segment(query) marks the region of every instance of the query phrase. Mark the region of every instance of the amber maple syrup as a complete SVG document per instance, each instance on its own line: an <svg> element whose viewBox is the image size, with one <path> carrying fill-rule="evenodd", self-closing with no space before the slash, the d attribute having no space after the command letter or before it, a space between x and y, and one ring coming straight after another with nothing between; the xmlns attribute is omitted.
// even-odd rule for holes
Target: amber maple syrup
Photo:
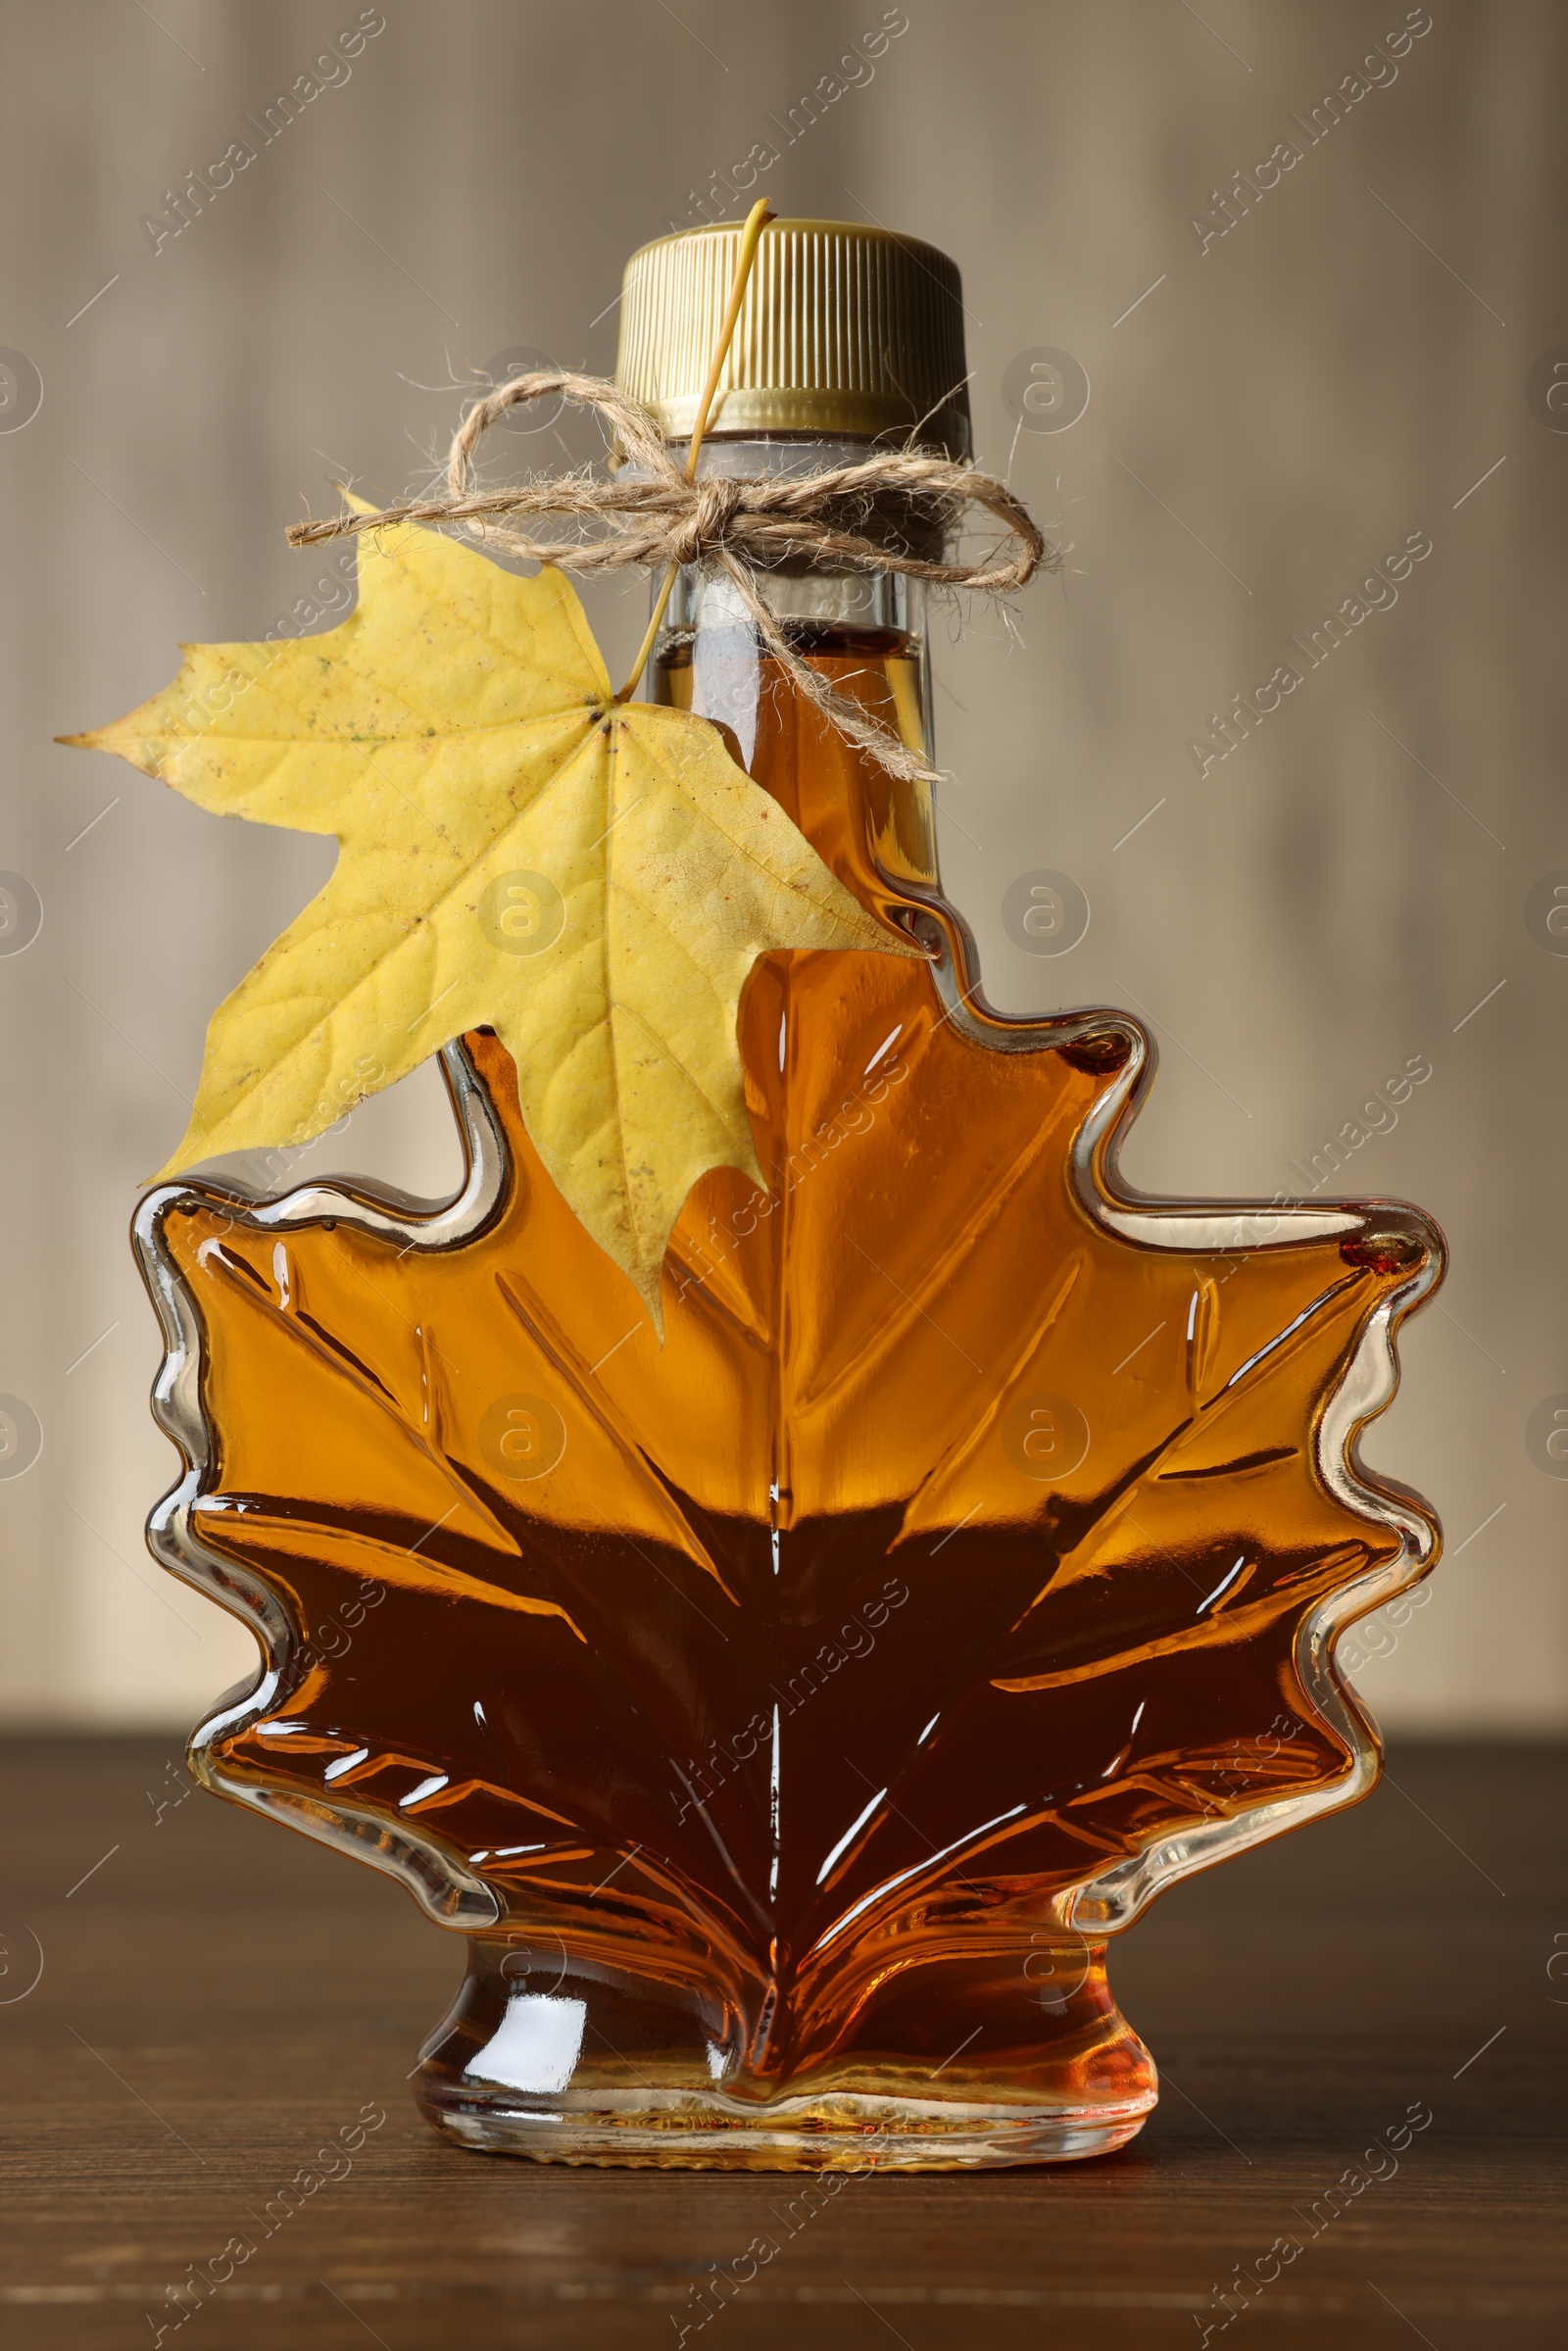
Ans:
<svg viewBox="0 0 1568 2351"><path fill-rule="evenodd" d="M715 717L735 754L909 955L769 954L755 966L739 1024L762 1186L721 1169L691 1195L665 1261L662 1337L556 1193L521 1127L510 1060L487 1032L465 1041L505 1138L505 1169L488 1222L455 1248L413 1246L341 1215L264 1233L214 1196L170 1218L169 1246L198 1306L215 1458L191 1520L205 1544L276 1595L296 1643L267 1706L211 1739L213 1772L403 1852L422 1845L494 1901L463 1994L419 2078L427 2109L458 2136L582 2160L849 2162L865 2131L918 2139L1098 2113L1102 2145L1129 2135L1153 2098L1150 2060L1111 2003L1087 1888L1109 1886L1152 1848L1346 1783L1353 1741L1313 1698L1308 1626L1330 1595L1399 1557L1398 1528L1325 1478L1318 1432L1376 1313L1434 1243L1409 1210L1366 1209L1327 1234L1239 1245L1196 1204L1192 1247L1152 1244L1119 1186L1096 1110L1142 1065L1143 1032L1120 1013L1005 1021L985 1007L965 929L939 896L930 797L852 749L746 636L717 650L706 704L701 640L671 630L656 665L654 698ZM920 648L906 631L809 623L796 641L817 670L912 743L922 732ZM509 2017L536 2053L508 2080Z"/></svg>

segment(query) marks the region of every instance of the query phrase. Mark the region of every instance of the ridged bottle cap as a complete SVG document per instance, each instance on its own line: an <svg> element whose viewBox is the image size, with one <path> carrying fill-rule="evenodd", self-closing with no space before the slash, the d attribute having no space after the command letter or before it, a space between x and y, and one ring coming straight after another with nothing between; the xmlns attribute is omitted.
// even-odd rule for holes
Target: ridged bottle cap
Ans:
<svg viewBox="0 0 1568 2351"><path fill-rule="evenodd" d="M717 436L802 435L908 441L965 459L971 450L959 272L953 260L924 242L852 222L776 220L762 232L709 431ZM641 248L626 265L615 383L653 412L671 442L689 437L722 325L741 244L742 226L728 223L674 233Z"/></svg>

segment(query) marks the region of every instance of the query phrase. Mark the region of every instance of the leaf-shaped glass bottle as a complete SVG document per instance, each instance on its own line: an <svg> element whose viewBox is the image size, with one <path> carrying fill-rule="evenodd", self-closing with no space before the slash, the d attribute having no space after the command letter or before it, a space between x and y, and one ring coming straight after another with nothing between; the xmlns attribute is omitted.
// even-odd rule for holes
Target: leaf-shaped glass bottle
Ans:
<svg viewBox="0 0 1568 2351"><path fill-rule="evenodd" d="M762 1185L718 1168L690 1195L664 1264L662 1338L558 1194L526 1136L508 1055L483 1032L447 1055L470 1174L460 1200L436 1214L330 1187L240 1213L197 1189L154 1196L139 1223L144 1261L172 1338L159 1407L193 1466L153 1528L162 1555L251 1613L270 1651L264 1681L203 1728L192 1753L208 1782L399 1872L433 1917L470 1936L466 1981L415 2078L425 2113L462 2143L567 2161L786 2168L981 2165L1088 2155L1131 2137L1155 2100L1153 2064L1110 1998L1104 1948L1163 1885L1366 1791L1377 1770L1376 1735L1332 1667L1335 1632L1424 1571L1436 1549L1430 1515L1356 1464L1355 1433L1393 1395L1395 1327L1439 1276L1441 1240L1415 1212L1382 1203L1291 1208L1148 1200L1117 1180L1116 1142L1153 1075L1149 1037L1121 1012L1008 1020L986 1007L969 934L940 894L929 796L850 748L769 659L723 572L683 573L655 653L654 699L708 716L853 894L920 946L922 957L805 951L760 957L742 1000L740 1038ZM816 465L900 425L965 449L956 274L941 255L864 230L792 223L764 241L706 464L737 471ZM911 745L926 740L923 614L906 578L781 568L764 585L797 652ZM620 377L679 437L689 428L738 231L664 239L630 267Z"/></svg>

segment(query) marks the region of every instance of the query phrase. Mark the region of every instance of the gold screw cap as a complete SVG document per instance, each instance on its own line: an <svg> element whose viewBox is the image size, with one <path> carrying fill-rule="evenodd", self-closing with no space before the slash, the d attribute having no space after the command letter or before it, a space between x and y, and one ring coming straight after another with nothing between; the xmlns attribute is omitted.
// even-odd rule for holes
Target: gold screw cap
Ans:
<svg viewBox="0 0 1568 2351"><path fill-rule="evenodd" d="M758 437L786 434L907 443L964 459L971 451L959 273L954 261L929 244L856 222L775 220L763 230L707 437ZM625 267L615 384L651 411L671 442L689 437L721 327L740 251L742 223L672 233L638 250Z"/></svg>

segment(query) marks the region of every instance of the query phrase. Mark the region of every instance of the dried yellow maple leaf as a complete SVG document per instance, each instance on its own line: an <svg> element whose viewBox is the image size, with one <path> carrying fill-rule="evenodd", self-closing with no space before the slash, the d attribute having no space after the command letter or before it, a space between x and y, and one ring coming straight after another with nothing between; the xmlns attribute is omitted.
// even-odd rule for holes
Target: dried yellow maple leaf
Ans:
<svg viewBox="0 0 1568 2351"><path fill-rule="evenodd" d="M411 526L378 534L361 553L359 607L336 628L303 639L189 648L175 683L119 722L67 741L118 753L212 811L336 837L342 854L330 881L213 1015L192 1122L165 1176L220 1153L310 1141L364 1096L395 1081L463 1032L491 1025L515 1062L523 1118L546 1168L597 1243L638 1287L658 1323L660 1271L669 1232L690 1188L709 1168L730 1164L758 1177L735 1028L741 990L759 953L796 947L915 952L848 894L779 806L736 765L708 720L661 707L617 704L578 598L558 570L523 579L437 533Z"/></svg>

